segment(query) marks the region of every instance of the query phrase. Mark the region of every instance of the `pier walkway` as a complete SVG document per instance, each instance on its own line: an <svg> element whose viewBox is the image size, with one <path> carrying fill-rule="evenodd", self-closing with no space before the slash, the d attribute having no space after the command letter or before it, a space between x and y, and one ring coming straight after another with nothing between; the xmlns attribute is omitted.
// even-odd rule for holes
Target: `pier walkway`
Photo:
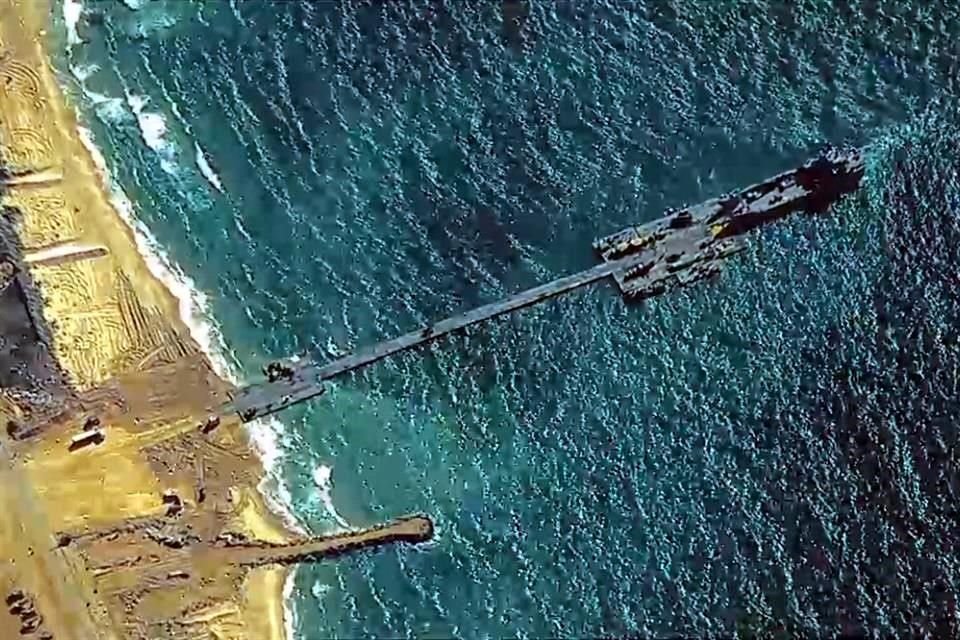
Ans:
<svg viewBox="0 0 960 640"><path fill-rule="evenodd" d="M291 377L271 382L266 381L239 389L222 413L237 413L246 421L270 414L323 393L325 381L366 366L392 355L415 347L487 320L531 306L606 278L619 271L629 269L641 263L646 258L639 254L632 254L616 261L604 263L572 275L529 289L503 300L482 306L359 351L321 366L310 364L291 367Z"/></svg>
<svg viewBox="0 0 960 640"><path fill-rule="evenodd" d="M725 260L745 248L741 236L751 230L802 209L815 214L826 210L837 198L858 188L865 168L860 150L830 148L800 167L739 191L673 212L644 225L628 228L596 241L594 246L604 263L426 326L327 363L276 363L269 372L269 379L236 390L219 414L237 413L244 422L259 418L322 394L325 381L460 330L612 277L625 298L643 299L684 287L718 274Z"/></svg>

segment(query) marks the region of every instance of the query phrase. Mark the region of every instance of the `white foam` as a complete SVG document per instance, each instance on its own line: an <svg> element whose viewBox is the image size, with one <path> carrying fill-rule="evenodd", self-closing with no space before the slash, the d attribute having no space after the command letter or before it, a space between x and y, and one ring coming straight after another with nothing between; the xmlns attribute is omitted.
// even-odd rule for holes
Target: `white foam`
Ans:
<svg viewBox="0 0 960 640"><path fill-rule="evenodd" d="M92 134L89 129L78 124L77 128L78 134L82 144L90 155L99 174L99 176L105 186L109 175L109 171L107 167L105 159L99 149L93 141Z"/></svg>
<svg viewBox="0 0 960 640"><path fill-rule="evenodd" d="M174 144L165 138L168 130L164 116L160 112L148 111L144 108L149 104L149 98L133 94L127 94L127 102L136 117L141 136L147 146L160 156L161 167L169 174L173 175L177 174L176 163L176 148Z"/></svg>
<svg viewBox="0 0 960 640"><path fill-rule="evenodd" d="M154 112L148 112L144 110L150 99L134 94L127 94L127 101L133 113L137 116L143 138L148 147L157 152L163 151L167 145L164 136L167 131L166 122L161 114Z"/></svg>
<svg viewBox="0 0 960 640"><path fill-rule="evenodd" d="M283 479L280 462L283 456L282 448L279 443L279 437L284 431L284 426L277 419L270 417L252 421L246 426L266 472L258 485L258 489L271 509L278 514L289 529L301 535L307 535L308 531L292 511L293 497ZM240 384L235 375L224 376L235 385Z"/></svg>
<svg viewBox="0 0 960 640"><path fill-rule="evenodd" d="M342 527L346 529L350 527L346 520L342 518L335 508L332 497L332 474L333 470L331 466L321 464L313 470L313 479L318 491L319 496L328 514Z"/></svg>
<svg viewBox="0 0 960 640"><path fill-rule="evenodd" d="M100 66L94 63L88 63L90 64L76 65L70 65L69 67L72 74L81 84L94 73L100 70Z"/></svg>
<svg viewBox="0 0 960 640"><path fill-rule="evenodd" d="M127 94L126 102L127 110L123 99L102 94L87 88L86 80L101 68L96 64L70 65L71 74L77 79L82 92L92 103L97 114L103 121L114 124L127 120L131 111L137 121L141 136L147 146L160 156L161 166L166 173L175 176L179 174L177 164L177 146L168 139L169 130L166 120L161 113L144 110L150 99L134 94ZM213 169L199 144L194 142L196 163L201 173L211 185L221 193L225 193L222 181ZM171 101L170 106L175 116L189 129L182 117L176 103Z"/></svg>
<svg viewBox="0 0 960 640"><path fill-rule="evenodd" d="M201 173L208 181L211 185L221 193L225 193L222 183L219 177L210 165L205 153L198 143L194 141L195 151L195 157L197 165Z"/></svg>
<svg viewBox="0 0 960 640"><path fill-rule="evenodd" d="M161 34L164 30L168 29L176 24L176 18L164 12L167 7L159 3L149 6L145 2L138 8L146 8L146 10L138 14L137 17L126 22L125 30L131 35L143 39L150 38L156 34Z"/></svg>
<svg viewBox="0 0 960 640"><path fill-rule="evenodd" d="M219 376L235 385L240 384L240 376L227 357L229 353L222 335L208 310L208 300L189 277L170 260L146 225L135 216L134 208L128 197L112 180L108 166L88 129L78 125L78 134L99 172L103 184L110 194L111 202L124 222L131 228L137 248L152 275L165 285L178 301L180 317L188 329L192 338L208 357L214 370ZM279 462L282 455L277 439L284 429L278 421L272 419L251 422L247 427L255 449L264 466L265 474L258 487L269 507L275 511L289 528L298 533L305 533L305 528L293 512L291 495L283 480Z"/></svg>
<svg viewBox="0 0 960 640"><path fill-rule="evenodd" d="M127 119L128 115L120 98L112 98L108 96L91 91L84 91L93 103L99 117L106 122L114 124L121 122Z"/></svg>
<svg viewBox="0 0 960 640"><path fill-rule="evenodd" d="M112 123L117 123L126 119L128 115L123 102L120 98L112 97L93 91L86 86L86 80L100 69L99 65L91 63L83 65L69 65L70 73L75 77L83 94L93 105L99 117L105 121Z"/></svg>
<svg viewBox="0 0 960 640"><path fill-rule="evenodd" d="M311 594L317 602L318 605L322 605L323 597L332 589L330 585L321 582L318 580L313 583L311 590Z"/></svg>
<svg viewBox="0 0 960 640"><path fill-rule="evenodd" d="M134 10L138 10L144 6L146 0L122 0L123 4L125 4L129 9Z"/></svg>
<svg viewBox="0 0 960 640"><path fill-rule="evenodd" d="M296 630L298 626L297 610L290 605L295 584L295 579L296 567L288 569L282 593L283 597L283 617L285 632L285 640L293 640L296 636Z"/></svg>
<svg viewBox="0 0 960 640"><path fill-rule="evenodd" d="M82 42L76 28L83 11L83 7L82 3L76 0L64 0L62 9L62 13L67 33L67 39L68 51L74 46Z"/></svg>

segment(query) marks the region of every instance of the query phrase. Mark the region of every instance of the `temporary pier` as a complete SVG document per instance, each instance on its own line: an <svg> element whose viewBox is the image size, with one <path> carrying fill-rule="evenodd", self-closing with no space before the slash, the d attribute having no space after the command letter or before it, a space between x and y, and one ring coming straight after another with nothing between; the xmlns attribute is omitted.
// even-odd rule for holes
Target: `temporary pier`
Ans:
<svg viewBox="0 0 960 640"><path fill-rule="evenodd" d="M823 212L842 195L858 188L865 169L860 150L831 148L804 165L742 190L683 209L670 211L664 217L643 225L628 228L596 241L593 246L603 260L600 265L521 292L501 301L485 305L381 343L323 365L310 362L275 364L268 371L269 379L237 390L220 412L224 414L236 412L244 422L268 415L323 393L325 381L470 326L535 304L612 276L626 298L643 299L686 286L719 273L724 260L745 248L741 236L754 228L801 210L812 213Z"/></svg>

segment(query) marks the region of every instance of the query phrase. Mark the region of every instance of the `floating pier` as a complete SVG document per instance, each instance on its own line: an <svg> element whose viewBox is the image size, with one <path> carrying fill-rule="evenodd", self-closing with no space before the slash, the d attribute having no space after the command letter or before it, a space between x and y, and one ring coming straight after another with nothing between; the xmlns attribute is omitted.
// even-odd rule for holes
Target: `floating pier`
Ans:
<svg viewBox="0 0 960 640"><path fill-rule="evenodd" d="M640 251L646 258L639 266L616 271L613 276L624 296L635 299L644 299L684 287L719 273L724 260L746 248L742 236L753 229L801 210L811 213L823 212L842 195L856 189L863 175L863 159L859 151L828 149L820 156L797 169L783 173L751 187L683 209L670 211L664 217L638 227L630 227L596 241L593 247L605 261L615 261Z"/></svg>
<svg viewBox="0 0 960 640"><path fill-rule="evenodd" d="M424 327L349 355L325 365L318 366L313 364L287 365L288 375L273 381L267 381L242 388L236 392L221 413L238 413L244 421L252 420L275 412L323 393L324 381L366 366L389 356L415 347L476 324L541 302L606 278L619 271L631 268L641 263L643 256L630 255L530 289L503 300L479 307L467 312Z"/></svg>
<svg viewBox="0 0 960 640"><path fill-rule="evenodd" d="M627 299L644 299L680 288L718 274L725 260L746 248L741 236L759 226L798 211L821 213L841 196L857 189L865 171L860 150L830 148L797 169L780 174L746 189L679 210L669 211L667 215L647 224L627 228L596 241L593 246L604 262L594 267L527 290L500 301L484 305L322 365L310 362L274 365L269 379L237 390L222 408L221 414L237 413L244 422L265 416L324 393L325 381L468 327L612 277Z"/></svg>

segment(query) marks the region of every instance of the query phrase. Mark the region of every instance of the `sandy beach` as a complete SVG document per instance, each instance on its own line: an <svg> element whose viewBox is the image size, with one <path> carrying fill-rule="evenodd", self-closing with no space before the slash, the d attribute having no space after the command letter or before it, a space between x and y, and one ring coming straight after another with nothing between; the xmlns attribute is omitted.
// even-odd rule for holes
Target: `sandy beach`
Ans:
<svg viewBox="0 0 960 640"><path fill-rule="evenodd" d="M42 620L31 633L59 638L240 638L279 640L284 634L282 591L287 569L272 565L251 570L241 565L223 565L201 544L183 546L183 540L207 542L228 537L283 543L292 537L256 489L265 472L240 423L227 419L212 433L201 433L196 426L226 398L227 383L218 377L180 316L180 303L151 272L138 250L133 232L112 207L101 175L77 133L77 119L58 87L43 46L50 8L43 0L0 0L0 151L6 176L2 195L3 217L16 234L18 275L15 281L26 293L39 290L42 317L30 316L39 340L48 339L53 362L46 366L66 379L57 384L28 376L4 385L0 406L8 437L4 441L0 498L7 513L0 526L0 549L4 560L0 581L11 612L0 612L0 637L15 637L23 625L34 625L26 611L37 610ZM100 445L69 451L69 442L92 417L106 437Z"/></svg>

